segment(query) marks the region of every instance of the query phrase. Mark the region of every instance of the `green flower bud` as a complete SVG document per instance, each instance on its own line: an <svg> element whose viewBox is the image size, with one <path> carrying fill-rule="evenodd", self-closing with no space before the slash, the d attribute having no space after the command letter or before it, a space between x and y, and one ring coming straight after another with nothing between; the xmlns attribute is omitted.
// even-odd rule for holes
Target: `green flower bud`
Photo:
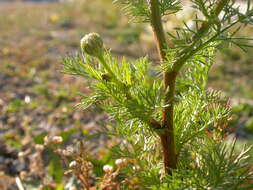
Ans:
<svg viewBox="0 0 253 190"><path fill-rule="evenodd" d="M86 35L81 39L81 50L89 55L96 57L101 57L103 53L103 42L99 34L95 33L91 33Z"/></svg>

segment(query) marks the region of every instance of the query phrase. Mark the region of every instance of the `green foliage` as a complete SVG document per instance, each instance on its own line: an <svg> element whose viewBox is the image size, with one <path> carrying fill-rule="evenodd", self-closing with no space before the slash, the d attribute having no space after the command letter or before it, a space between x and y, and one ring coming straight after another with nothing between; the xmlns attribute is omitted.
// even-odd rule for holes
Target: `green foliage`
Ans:
<svg viewBox="0 0 253 190"><path fill-rule="evenodd" d="M155 81L151 74L147 74L150 70L147 58L142 58L131 63L123 59L119 61L113 58L108 51L104 57L107 64L108 64L119 81L123 83L120 87L117 82L110 82L110 78L105 80L104 76L107 75L110 77L106 70L98 65L94 60L88 57L84 58L87 63L83 64L81 57L73 58L68 58L63 61L63 64L68 73L91 77L97 81L92 87L94 94L88 97L84 97L81 103L76 106L86 108L94 104L98 104L104 102L103 108L109 112L114 118L120 118L124 117L146 123L148 122L150 115L157 116L162 106L161 103L162 98L161 89L162 85L161 82ZM76 71L77 67L83 70Z"/></svg>
<svg viewBox="0 0 253 190"><path fill-rule="evenodd" d="M48 155L50 156L49 169L49 173L50 175L57 184L61 183L62 178L64 174L62 166L60 157L55 153L51 150L48 150Z"/></svg>
<svg viewBox="0 0 253 190"><path fill-rule="evenodd" d="M191 151L188 153L195 154L192 156L187 156L180 164L178 168L179 171L174 173L173 176L170 176L166 179L164 179L167 183L164 184L154 185L149 189L162 189L166 190L187 189L199 189L197 190L206 189L251 189L253 186L253 184L248 184L244 182L248 182L247 181L249 170L248 166L249 158L248 154L250 149L243 149L239 155L234 152L235 145L235 141L233 141L231 146L227 145L223 143L215 143L211 141L198 141L198 145L190 147L187 151Z"/></svg>
<svg viewBox="0 0 253 190"><path fill-rule="evenodd" d="M10 112L16 112L23 107L24 104L22 100L18 98L16 98L12 100L9 104L7 108L7 111Z"/></svg>
<svg viewBox="0 0 253 190"><path fill-rule="evenodd" d="M125 13L130 16L131 20L131 21L144 22L150 22L150 12L149 5L147 0L134 0L136 1L128 0L115 0L112 2L117 3L121 3L123 6L123 8L122 8ZM180 1L176 0L160 0L159 3L159 7L161 11L162 16L173 14L181 10Z"/></svg>
<svg viewBox="0 0 253 190"><path fill-rule="evenodd" d="M68 57L62 61L65 73L92 79L90 86L94 94L84 97L77 107L85 109L95 105L103 108L110 116L112 123L108 126L110 134L125 140L111 148L116 157L125 157L134 159L140 167L139 172L128 170L140 178L143 189L172 189L252 189L252 185L247 182L252 176L248 159L249 148L242 149L240 153L235 153L235 140L232 144L229 140L225 140L228 135L228 123L231 119L231 112L228 101L219 92L208 89L207 85L209 72L212 65L215 52L225 43L237 45L244 50L248 47L250 38L235 37L235 35L242 26L252 23L252 10L249 0L246 12L242 13L232 2L226 0L216 1L193 0L193 6L196 10L195 26L191 28L185 24L182 28L176 28L174 32L178 35L168 34L175 47L166 49L166 58L159 67L152 65L146 57L132 61L128 61L124 58L120 60L113 57L109 51L105 52L102 57L95 59L87 55ZM174 128L175 146L177 158L177 169L172 170L172 175L165 174L161 180L160 176L163 167L160 142L160 136L168 132L160 127L163 119L163 109L169 106L174 103ZM151 22L151 10L149 6L149 1L139 0L135 1L121 0L114 1L122 3L127 14L141 22ZM167 103L163 100L171 89L164 89L162 73L172 71L178 73L176 84L175 95ZM158 1L161 17L182 10L178 1L165 1Z"/></svg>

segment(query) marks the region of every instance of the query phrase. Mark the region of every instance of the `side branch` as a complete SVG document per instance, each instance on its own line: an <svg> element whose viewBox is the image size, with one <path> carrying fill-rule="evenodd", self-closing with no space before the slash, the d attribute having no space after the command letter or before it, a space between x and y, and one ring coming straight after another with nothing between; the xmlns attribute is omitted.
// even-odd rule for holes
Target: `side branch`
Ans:
<svg viewBox="0 0 253 190"><path fill-rule="evenodd" d="M214 24L212 19L211 19L202 23L202 24L196 35L193 38L193 43L180 53L179 58L174 64L172 70L178 72L190 57L191 57L197 52L195 47L199 40L203 38L213 25ZM212 12L211 13L213 17L218 17L221 12L225 6L229 3L230 0L218 0Z"/></svg>

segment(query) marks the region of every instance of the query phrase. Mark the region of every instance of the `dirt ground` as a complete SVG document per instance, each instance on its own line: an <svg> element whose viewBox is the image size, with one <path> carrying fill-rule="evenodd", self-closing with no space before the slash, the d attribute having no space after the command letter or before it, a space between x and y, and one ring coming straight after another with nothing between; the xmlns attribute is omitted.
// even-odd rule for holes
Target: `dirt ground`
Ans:
<svg viewBox="0 0 253 190"><path fill-rule="evenodd" d="M144 25L130 24L125 16L121 14L118 7L111 4L111 0L95 1L82 0L70 3L45 3L17 2L0 4L0 140L0 190L13 190L17 189L17 179L24 170L34 181L47 173L47 167L33 169L31 164L37 153L34 144L42 144L42 140L45 135L67 135L66 145L70 144L74 139L83 138L89 140L95 133L97 138L89 143L96 157L100 157L104 155L107 144L108 137L103 134L101 126L107 118L99 109L88 111L77 110L73 107L81 100L80 94L89 94L86 80L62 74L60 63L61 58L68 54L79 54L79 42L82 36L90 32L99 32L104 40L106 47L118 56L126 56L130 59L147 55L152 60L157 60L151 30ZM253 57L251 53L245 54L235 48L218 54L216 63L210 74L210 87L223 90L225 94L233 99L233 109L234 119L232 124L239 126L238 135L250 142L253 131L253 63ZM42 163L45 167L48 163L47 155L42 155ZM252 29L241 32L248 34Z"/></svg>

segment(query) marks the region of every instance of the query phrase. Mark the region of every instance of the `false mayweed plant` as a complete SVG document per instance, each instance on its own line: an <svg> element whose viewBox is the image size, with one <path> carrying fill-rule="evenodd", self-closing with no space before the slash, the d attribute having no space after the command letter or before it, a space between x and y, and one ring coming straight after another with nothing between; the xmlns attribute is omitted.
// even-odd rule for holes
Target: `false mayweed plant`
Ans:
<svg viewBox="0 0 253 190"><path fill-rule="evenodd" d="M246 1L246 9L242 11L235 0L193 0L189 1L171 0L115 0L114 2L122 4L124 10L131 18L130 22L141 22L151 24L154 34L154 39L160 59L160 64L154 64L146 57L140 58L134 61L129 61L124 58L120 60L115 58L110 51L105 49L101 37L95 33L87 34L81 41L82 56L66 57L62 62L66 73L92 79L91 86L93 94L83 98L78 107L87 108L93 105L100 105L111 117L110 132L121 138L123 142L111 148L116 157L132 159L136 161L139 167L138 172L129 168L129 172L140 179L141 189L165 190L187 189L253 189L251 169L248 153L250 148L245 148L239 153L235 151L235 140L225 140L230 130L228 124L231 119L229 103L218 91L207 89L208 74L213 63L215 53L221 48L227 48L231 45L237 46L244 50L251 46L251 39L247 37L237 37L236 35L241 28L253 24L253 10L250 4L250 0ZM164 31L163 24L163 18L170 19L169 15L180 14L187 10L181 4L191 3L195 16L191 27L182 21L182 27L178 27L171 31ZM127 186L122 189L129 189Z"/></svg>

